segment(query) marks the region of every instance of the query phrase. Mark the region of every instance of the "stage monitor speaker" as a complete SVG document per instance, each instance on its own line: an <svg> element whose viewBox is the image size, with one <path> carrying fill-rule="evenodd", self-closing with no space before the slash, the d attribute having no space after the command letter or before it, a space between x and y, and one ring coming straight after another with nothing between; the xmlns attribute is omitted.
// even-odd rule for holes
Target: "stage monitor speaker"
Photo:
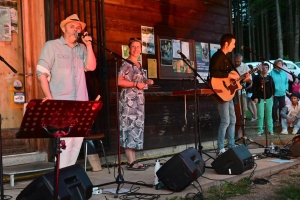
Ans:
<svg viewBox="0 0 300 200"><path fill-rule="evenodd" d="M235 147L228 150L224 153L223 153L214 160L211 165L218 174L229 174L238 175L249 169L253 168L254 164L254 160L252 155L249 151L244 145L240 145L240 146Z"/></svg>
<svg viewBox="0 0 300 200"><path fill-rule="evenodd" d="M174 156L169 160L158 170L156 174L159 180L168 188L173 191L181 191L187 187L190 183L198 179L205 171L205 163L199 153L195 148L190 148Z"/></svg>
<svg viewBox="0 0 300 200"><path fill-rule="evenodd" d="M83 200L91 198L93 186L89 178L83 168L79 165L71 165L73 166L66 167L61 169L59 179L58 200ZM50 172L37 178L33 181L17 196L16 200L53 200L54 196L54 190L55 172Z"/></svg>
<svg viewBox="0 0 300 200"><path fill-rule="evenodd" d="M294 142L293 143L290 148L289 147L291 154L292 152L292 155L296 157L300 157L300 142L299 138L298 140L295 140L293 139Z"/></svg>

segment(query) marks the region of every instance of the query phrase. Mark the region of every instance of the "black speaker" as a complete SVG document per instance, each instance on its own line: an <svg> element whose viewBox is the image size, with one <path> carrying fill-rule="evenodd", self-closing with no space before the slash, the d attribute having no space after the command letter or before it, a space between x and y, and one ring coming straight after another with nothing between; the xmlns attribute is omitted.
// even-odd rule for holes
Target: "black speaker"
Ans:
<svg viewBox="0 0 300 200"><path fill-rule="evenodd" d="M219 174L229 174L238 175L249 169L253 168L254 164L254 160L252 155L249 151L244 145L240 145L240 146L235 147L228 150L224 153L217 157L211 164L215 171Z"/></svg>
<svg viewBox="0 0 300 200"><path fill-rule="evenodd" d="M292 152L292 155L296 157L300 157L300 140L298 139L297 141L293 139L294 142L293 143L290 148L289 147L291 154Z"/></svg>
<svg viewBox="0 0 300 200"><path fill-rule="evenodd" d="M191 182L195 181L199 177L205 172L205 163L200 155L195 148L190 148L174 156L169 160L158 170L156 174L159 180L168 188L173 191L181 191L187 187Z"/></svg>
<svg viewBox="0 0 300 200"><path fill-rule="evenodd" d="M91 198L93 186L89 178L83 168L79 165L74 165L60 169L58 196L58 200L83 200ZM54 190L55 172L50 172L37 178L33 181L17 196L16 200L53 200L54 196Z"/></svg>

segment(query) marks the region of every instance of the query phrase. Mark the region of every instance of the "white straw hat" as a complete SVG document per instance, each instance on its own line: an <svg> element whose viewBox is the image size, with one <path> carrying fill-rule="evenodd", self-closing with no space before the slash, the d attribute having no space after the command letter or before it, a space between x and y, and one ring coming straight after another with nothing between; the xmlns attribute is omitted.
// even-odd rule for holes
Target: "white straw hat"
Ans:
<svg viewBox="0 0 300 200"><path fill-rule="evenodd" d="M84 29L86 27L86 23L80 21L80 20L77 15L78 14L74 14L70 16L65 19L66 20L61 21L60 26L62 29L67 23L72 22L77 22L81 24L82 29Z"/></svg>

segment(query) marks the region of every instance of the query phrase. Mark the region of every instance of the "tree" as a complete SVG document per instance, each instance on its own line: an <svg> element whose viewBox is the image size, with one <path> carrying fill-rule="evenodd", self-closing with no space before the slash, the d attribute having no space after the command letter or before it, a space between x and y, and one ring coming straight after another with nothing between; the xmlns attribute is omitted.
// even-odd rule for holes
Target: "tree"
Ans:
<svg viewBox="0 0 300 200"><path fill-rule="evenodd" d="M296 0L295 3L295 28L294 39L295 43L294 47L295 45L294 54L294 61L299 61L299 4L298 0Z"/></svg>
<svg viewBox="0 0 300 200"><path fill-rule="evenodd" d="M249 46L259 55L267 59L289 58L295 61L299 61L300 33L300 21L299 17L300 13L299 4L299 0L233 0L232 10L234 34L239 37L238 45L244 45ZM257 60L257 57L245 52L245 60Z"/></svg>
<svg viewBox="0 0 300 200"><path fill-rule="evenodd" d="M278 50L278 56L281 58L283 58L283 48L282 37L282 33L281 20L280 13L279 0L276 0L276 9L277 25L277 34Z"/></svg>
<svg viewBox="0 0 300 200"><path fill-rule="evenodd" d="M293 4L292 0L288 0L288 4L289 12L287 12L288 14L289 23L288 24L288 40L289 50L288 48L289 52L288 55L290 56L289 58L293 60L294 58L294 54L291 53L294 51L294 31L293 29L294 25L293 20L294 22L293 13Z"/></svg>

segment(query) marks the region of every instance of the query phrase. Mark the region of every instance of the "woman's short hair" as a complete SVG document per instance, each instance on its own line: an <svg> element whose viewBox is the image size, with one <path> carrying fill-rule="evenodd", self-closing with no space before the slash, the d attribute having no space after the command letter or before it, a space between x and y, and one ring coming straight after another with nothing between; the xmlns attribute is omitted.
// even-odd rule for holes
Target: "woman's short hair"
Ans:
<svg viewBox="0 0 300 200"><path fill-rule="evenodd" d="M128 46L130 47L133 42L139 42L141 45L142 47L142 43L141 38L130 38L128 42Z"/></svg>
<svg viewBox="0 0 300 200"><path fill-rule="evenodd" d="M278 63L281 63L283 67L283 61L279 59L278 59L274 61L274 69L276 67Z"/></svg>

